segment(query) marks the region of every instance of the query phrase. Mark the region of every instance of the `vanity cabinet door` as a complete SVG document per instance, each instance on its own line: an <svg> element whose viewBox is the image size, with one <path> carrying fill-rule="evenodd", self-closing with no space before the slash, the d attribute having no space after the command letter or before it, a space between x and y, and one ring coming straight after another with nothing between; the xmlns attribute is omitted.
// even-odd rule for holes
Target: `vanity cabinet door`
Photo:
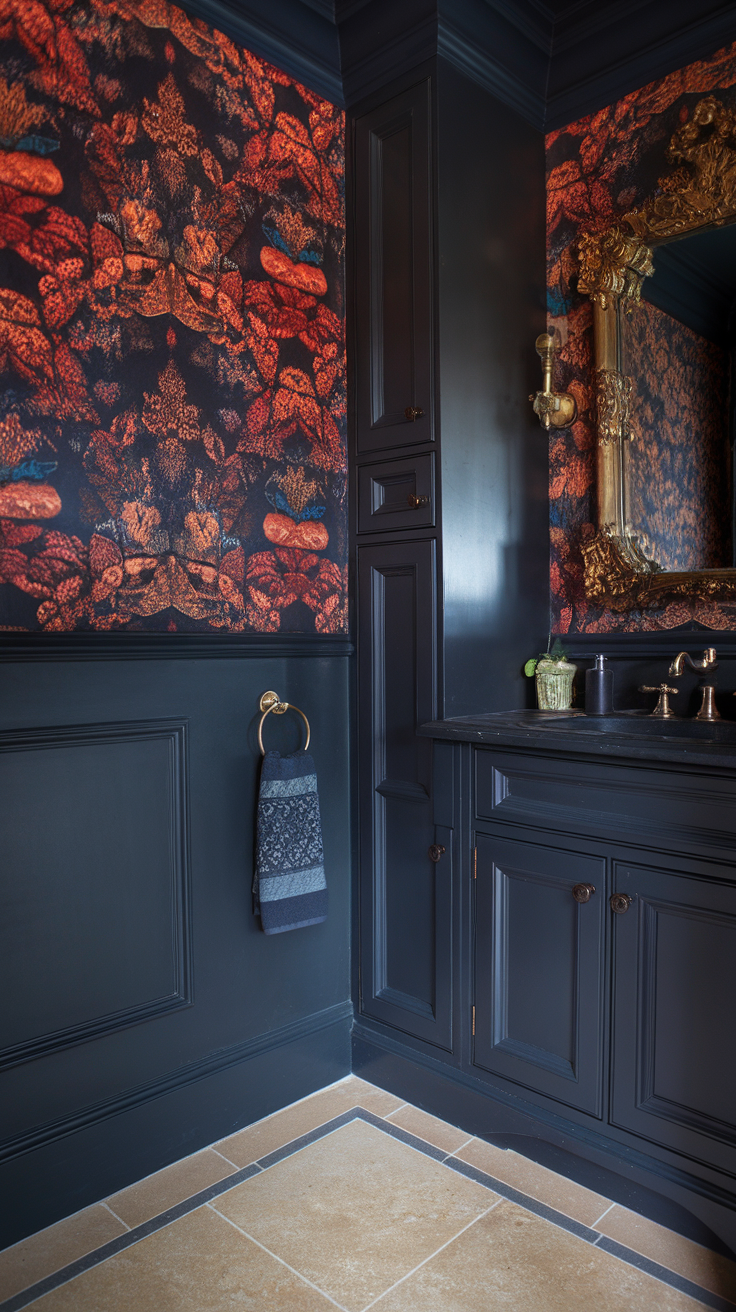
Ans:
<svg viewBox="0 0 736 1312"><path fill-rule="evenodd" d="M475 1006L474 1065L600 1117L602 1113L603 978L605 915L605 859L525 842L508 841L478 834L475 857ZM586 902L577 901L572 890L586 884L594 889Z"/></svg>
<svg viewBox="0 0 736 1312"><path fill-rule="evenodd" d="M733 1040L736 1011L736 883L724 877L724 867L712 868L712 878L704 873L678 873L639 865L614 863L613 890L632 899L626 912L611 915L614 947L614 1006L611 1122L655 1143L736 1174L736 1045Z"/></svg>
<svg viewBox="0 0 736 1312"><path fill-rule="evenodd" d="M356 213L354 265L356 272L356 357L355 361L357 440L359 454L430 441L433 437L433 362L432 221L430 83L425 80L355 121L355 171Z"/></svg>
<svg viewBox="0 0 736 1312"><path fill-rule="evenodd" d="M365 1014L446 1049L451 1047L450 1010L450 967L452 932L451 874L452 864L451 831L436 829L433 799L433 743L416 735L416 726L435 715L435 542L427 540L360 547L358 553L361 944L361 1009ZM435 844L446 849L437 862L431 860L428 849Z"/></svg>

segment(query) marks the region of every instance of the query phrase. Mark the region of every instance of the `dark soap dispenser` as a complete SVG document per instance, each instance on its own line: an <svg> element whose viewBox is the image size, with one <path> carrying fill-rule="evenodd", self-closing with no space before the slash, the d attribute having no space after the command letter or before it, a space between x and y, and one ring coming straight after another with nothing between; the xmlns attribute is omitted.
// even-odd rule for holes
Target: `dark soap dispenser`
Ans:
<svg viewBox="0 0 736 1312"><path fill-rule="evenodd" d="M598 654L595 658L595 666L586 672L585 681L585 714L590 715L610 715L613 711L613 670L608 667L606 657Z"/></svg>

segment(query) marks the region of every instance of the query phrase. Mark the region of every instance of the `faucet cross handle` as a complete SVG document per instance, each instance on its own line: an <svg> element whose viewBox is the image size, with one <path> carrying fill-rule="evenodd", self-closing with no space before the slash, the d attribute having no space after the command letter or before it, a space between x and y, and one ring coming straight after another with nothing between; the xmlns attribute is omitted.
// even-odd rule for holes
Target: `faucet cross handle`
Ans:
<svg viewBox="0 0 736 1312"><path fill-rule="evenodd" d="M651 713L651 717L666 719L677 718L669 705L669 696L677 694L680 690L662 683L657 686L641 686L638 691L653 693L659 693L658 700L654 709Z"/></svg>

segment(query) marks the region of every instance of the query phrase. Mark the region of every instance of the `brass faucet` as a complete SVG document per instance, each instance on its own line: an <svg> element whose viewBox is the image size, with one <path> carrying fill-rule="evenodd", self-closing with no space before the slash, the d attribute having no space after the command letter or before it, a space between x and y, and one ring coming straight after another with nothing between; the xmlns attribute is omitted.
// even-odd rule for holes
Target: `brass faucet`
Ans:
<svg viewBox="0 0 736 1312"><path fill-rule="evenodd" d="M694 660L687 651L680 652L671 663L669 670L669 676L678 677L682 675L686 665L694 671L703 671L715 669L718 665L715 648L704 649L702 660Z"/></svg>
<svg viewBox="0 0 736 1312"><path fill-rule="evenodd" d="M679 653L672 662L669 671L670 676L677 677L683 675L685 664L694 671L701 672L717 669L716 649L711 647L704 650L702 660L693 660L689 653L684 651ZM707 684L702 687L702 702L695 719L700 720L713 721L721 718L715 702L715 689L714 685Z"/></svg>

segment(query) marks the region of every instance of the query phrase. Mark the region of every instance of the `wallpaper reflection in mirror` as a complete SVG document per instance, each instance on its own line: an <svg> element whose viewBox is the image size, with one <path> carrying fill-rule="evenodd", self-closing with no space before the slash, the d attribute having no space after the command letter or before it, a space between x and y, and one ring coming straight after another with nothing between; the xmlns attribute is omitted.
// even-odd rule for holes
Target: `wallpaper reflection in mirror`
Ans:
<svg viewBox="0 0 736 1312"><path fill-rule="evenodd" d="M732 501L729 429L729 352L724 344L710 340L662 309L644 299L621 316L622 367L632 379L633 435L624 448L627 519L646 556L668 571L729 567L733 564L731 538ZM655 279L657 274L657 255L655 251Z"/></svg>
<svg viewBox="0 0 736 1312"><path fill-rule="evenodd" d="M595 535L595 396L591 385L593 364L591 304L577 292L577 267L574 246L580 232L604 230L651 193L667 167L665 152L671 136L705 92L714 91L724 103L736 108L736 44L633 93L598 113L547 135L548 199L548 313L551 326L559 328L563 343L557 379L557 389L571 391L578 401L579 419L570 431L558 433L550 444L551 558L552 619L555 632L631 632L672 628L694 620L711 628L736 629L736 605L679 600L655 609L619 615L589 602L584 591L581 545ZM682 378L686 367L698 371L702 366L677 338L679 328L658 361L651 362ZM658 458L679 478L678 453L667 449L666 435ZM730 551L728 542L709 542L708 552ZM697 532L694 524L682 527L683 541ZM657 313L651 305L642 317L641 335L646 338L645 316ZM670 390L676 400L684 395L679 383ZM721 437L711 432L710 447L719 445ZM693 433L703 416L690 417ZM670 480L673 502L676 494L674 476ZM711 362L708 366L715 377L719 370Z"/></svg>
<svg viewBox="0 0 736 1312"><path fill-rule="evenodd" d="M344 115L333 106L176 7L137 0L28 0L2 23L0 91L0 629L59 631L114 629L213 632L344 632L346 622L346 482L344 324Z"/></svg>

